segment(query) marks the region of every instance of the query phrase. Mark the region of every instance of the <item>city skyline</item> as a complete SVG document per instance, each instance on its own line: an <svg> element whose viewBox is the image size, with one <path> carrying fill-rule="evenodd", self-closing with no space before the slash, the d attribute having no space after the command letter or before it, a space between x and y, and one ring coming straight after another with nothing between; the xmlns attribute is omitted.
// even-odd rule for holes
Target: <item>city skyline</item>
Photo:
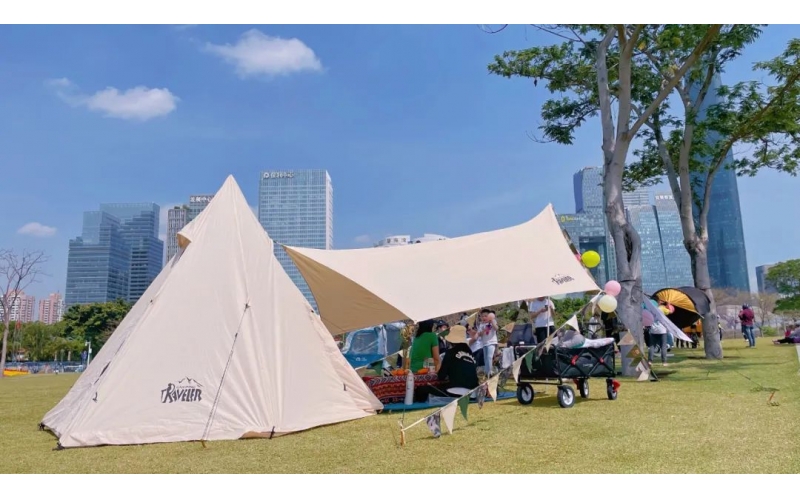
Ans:
<svg viewBox="0 0 800 500"><path fill-rule="evenodd" d="M0 248L41 250L51 257L42 281L28 288L37 297L65 287L69 240L81 232L81 212L108 200L150 200L161 206L160 238L166 238L168 208L183 204L189 194L213 192L230 173L240 182L250 206L257 206L258 185L250 181L271 164L327 169L337 185L335 248L369 245L389 234L421 234L428 230L453 237L515 225L530 219L551 202L557 213L573 213L573 187L564 179L580 166L599 163L600 126L596 119L588 120L570 147L531 142L547 92L521 79L509 80L486 74L486 65L505 50L552 43L550 35L514 27L492 36L473 26L200 26L179 32L167 26L91 26L8 26L0 34L2 46L17 47L0 83L0 104L8 114L26 119L1 124L4 147L0 149L0 162L9 165L0 192L8 205L21 208L0 219ZM800 233L774 229L791 227L800 179L767 170L754 177L737 179L748 259L750 263L777 262L796 257ZM198 49L197 41L242 50L241 36L252 29L281 41L294 40L318 65L268 75L262 65L254 74L238 74L235 67ZM752 79L752 63L774 57L796 33L792 26L767 26L762 36L725 70L726 84ZM77 97L85 103L105 92L113 98L101 107L68 104L63 97ZM412 67L436 68L435 76L408 73ZM135 100L144 93L158 100ZM754 267L749 267L753 286L756 282ZM57 57L46 47L59 46Z"/></svg>

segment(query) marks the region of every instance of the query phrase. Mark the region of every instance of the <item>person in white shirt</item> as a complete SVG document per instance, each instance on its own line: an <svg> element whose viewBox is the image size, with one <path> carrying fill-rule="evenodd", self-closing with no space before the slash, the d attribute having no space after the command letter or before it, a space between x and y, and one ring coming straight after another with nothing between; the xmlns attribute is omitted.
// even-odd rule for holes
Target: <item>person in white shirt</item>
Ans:
<svg viewBox="0 0 800 500"><path fill-rule="evenodd" d="M479 338L483 353L483 363L486 376L491 376L493 369L493 360L496 347L498 343L497 334L498 327L495 314L494 312L488 309L483 309L480 314L480 322L476 329L477 335Z"/></svg>
<svg viewBox="0 0 800 500"><path fill-rule="evenodd" d="M529 302L528 306L530 318L533 320L534 324L536 338L538 343L545 341L547 337L554 329L554 319L555 306L549 297L539 297Z"/></svg>

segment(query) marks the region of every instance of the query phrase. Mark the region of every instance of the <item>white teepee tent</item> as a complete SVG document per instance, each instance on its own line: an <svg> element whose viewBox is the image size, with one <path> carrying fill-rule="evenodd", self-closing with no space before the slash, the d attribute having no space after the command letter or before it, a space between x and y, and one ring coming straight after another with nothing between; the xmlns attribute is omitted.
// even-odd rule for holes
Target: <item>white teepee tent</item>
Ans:
<svg viewBox="0 0 800 500"><path fill-rule="evenodd" d="M279 435L371 415L383 407L340 353L331 335L274 256L273 243L254 216L235 180L230 176L206 209L178 235L181 250L169 263L130 312L63 400L44 417L41 427L53 431L62 447L139 444L161 442L222 440Z"/></svg>

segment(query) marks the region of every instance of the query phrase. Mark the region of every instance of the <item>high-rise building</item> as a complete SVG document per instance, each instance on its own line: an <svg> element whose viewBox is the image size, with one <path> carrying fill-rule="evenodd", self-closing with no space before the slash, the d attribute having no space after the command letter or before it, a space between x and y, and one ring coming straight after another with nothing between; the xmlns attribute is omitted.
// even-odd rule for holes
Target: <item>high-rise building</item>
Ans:
<svg viewBox="0 0 800 500"><path fill-rule="evenodd" d="M603 181L603 167L585 167L573 175L573 182L576 214L563 214L558 217L562 227L566 230L572 241L580 252L595 251L601 256L601 264L590 270L596 282L603 284L616 277L616 262L611 239L608 231L604 208Z"/></svg>
<svg viewBox="0 0 800 500"><path fill-rule="evenodd" d="M774 263L769 265L762 265L755 268L756 277L758 289L758 293L766 293L777 294L778 292L777 288L774 283L773 283L767 279L767 275L770 268L774 267Z"/></svg>
<svg viewBox="0 0 800 500"><path fill-rule="evenodd" d="M650 193L648 189L644 187L637 187L634 191L628 192L623 192L623 202L625 206L644 206L651 205L650 198Z"/></svg>
<svg viewBox="0 0 800 500"><path fill-rule="evenodd" d="M679 213L673 195L667 192L656 192L655 197L655 206L657 217L666 274L666 287L694 286L694 282L690 257L683 242L683 232Z"/></svg>
<svg viewBox="0 0 800 500"><path fill-rule="evenodd" d="M331 179L326 170L283 170L281 171L263 171L260 175L258 217L261 224L275 243L274 253L288 274L316 310L316 303L307 284L281 245L321 249L333 249L333 189Z"/></svg>
<svg viewBox="0 0 800 500"><path fill-rule="evenodd" d="M47 324L54 324L62 320L64 309L64 301L59 293L52 293L45 299L40 299L39 304L38 321Z"/></svg>
<svg viewBox="0 0 800 500"><path fill-rule="evenodd" d="M34 313L36 300L34 296L27 295L21 291L12 291L5 297L5 301L10 305L9 310L9 317L11 322L28 323L34 321ZM4 320L4 314L2 308L0 308L0 320Z"/></svg>
<svg viewBox="0 0 800 500"><path fill-rule="evenodd" d="M725 167L734 161L730 151L723 164L715 175L710 193L710 206L708 214L708 263L712 286L716 288L731 288L750 293L750 286L742 219L736 172ZM699 111L699 119L703 119L708 108L718 103L717 91L721 86L721 79L718 74L714 79ZM692 175L696 194L702 198L705 188L706 174ZM711 132L708 138L709 143L716 143L722 139L719 134ZM696 98L698 88L692 87L692 97ZM698 217L698 207L694 204L695 217Z"/></svg>
<svg viewBox="0 0 800 500"><path fill-rule="evenodd" d="M207 194L203 195L190 195L188 205L176 206L168 210L168 217L166 239L167 252L166 257L167 263L178 251L178 246L177 235L183 228L187 224L196 218L209 203L213 198L213 194Z"/></svg>
<svg viewBox="0 0 800 500"><path fill-rule="evenodd" d="M642 289L645 293L651 294L667 286L664 256L655 207L649 204L635 205L626 206L626 211L629 222L633 225L640 237L641 246Z"/></svg>
<svg viewBox="0 0 800 500"><path fill-rule="evenodd" d="M163 268L164 242L158 239L160 208L156 203L114 203L112 204L101 204L100 210L118 218L121 223L121 235L131 249L131 265L129 277L129 290L127 296L129 302L136 302L144 293Z"/></svg>
<svg viewBox="0 0 800 500"><path fill-rule="evenodd" d="M576 213L593 212L604 212L603 177L603 171L602 167L585 167L573 175L573 180L575 207Z"/></svg>
<svg viewBox="0 0 800 500"><path fill-rule="evenodd" d="M107 302L119 299L128 300L129 278L131 270L131 249L123 237L120 220L107 212L99 211L84 212L82 235L70 241L69 248L65 294L65 308L77 304L85 304L99 302Z"/></svg>
<svg viewBox="0 0 800 500"><path fill-rule="evenodd" d="M167 250L166 257L166 262L168 262L178 253L178 245L177 234L188 222L188 207L184 205L185 206L176 206L168 210L166 241L166 246Z"/></svg>

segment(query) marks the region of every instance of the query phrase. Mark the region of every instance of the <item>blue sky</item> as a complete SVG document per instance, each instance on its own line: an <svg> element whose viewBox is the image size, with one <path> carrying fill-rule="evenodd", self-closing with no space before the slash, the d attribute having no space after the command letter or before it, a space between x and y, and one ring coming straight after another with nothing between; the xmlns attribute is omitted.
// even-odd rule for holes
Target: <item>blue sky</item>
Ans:
<svg viewBox="0 0 800 500"><path fill-rule="evenodd" d="M0 33L0 168L0 194L6 207L0 220L0 248L42 249L50 256L45 279L28 290L38 297L64 288L69 239L81 234L82 212L105 202L157 202L165 210L192 194L216 191L229 173L235 176L252 206L256 203L258 173L265 169L328 168L334 183L334 233L336 248L361 246L390 234L436 233L453 236L508 226L527 220L551 202L559 212L573 212L572 174L583 166L600 164L599 129L595 122L583 128L574 147L533 143L525 133L535 131L546 91L525 80L508 80L488 74L486 67L496 53L555 41L530 27L511 27L494 36L469 26L6 26ZM768 172L754 179L739 179L750 272L757 265L799 256L800 232L795 230L800 179ZM773 25L723 78L724 83L750 78L751 63L779 54L797 27Z"/></svg>

